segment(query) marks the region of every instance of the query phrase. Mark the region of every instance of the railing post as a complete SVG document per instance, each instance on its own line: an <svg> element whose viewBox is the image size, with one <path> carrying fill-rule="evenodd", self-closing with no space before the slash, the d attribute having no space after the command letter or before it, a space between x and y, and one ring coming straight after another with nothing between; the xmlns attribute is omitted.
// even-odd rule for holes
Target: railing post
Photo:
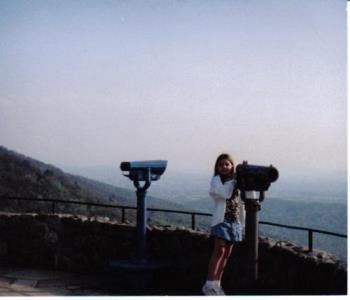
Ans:
<svg viewBox="0 0 350 300"><path fill-rule="evenodd" d="M195 219L195 215L196 214L192 213L192 226L191 226L194 231L195 229L196 224Z"/></svg>
<svg viewBox="0 0 350 300"><path fill-rule="evenodd" d="M52 201L52 209L51 207L52 211L52 214L55 214L55 201Z"/></svg>
<svg viewBox="0 0 350 300"><path fill-rule="evenodd" d="M126 208L122 207L122 223L125 223L125 209Z"/></svg>
<svg viewBox="0 0 350 300"><path fill-rule="evenodd" d="M309 252L312 252L313 250L313 232L312 230L308 230L308 242Z"/></svg>

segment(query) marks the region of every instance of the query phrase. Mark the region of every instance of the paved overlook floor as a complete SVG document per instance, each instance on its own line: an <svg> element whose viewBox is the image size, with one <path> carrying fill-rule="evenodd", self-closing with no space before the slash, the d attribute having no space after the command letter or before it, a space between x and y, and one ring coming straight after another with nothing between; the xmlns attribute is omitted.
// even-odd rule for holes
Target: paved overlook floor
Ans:
<svg viewBox="0 0 350 300"><path fill-rule="evenodd" d="M19 297L24 296L114 296L173 295L178 295L179 291L177 289L164 291L159 290L145 293L135 290L135 285L140 286L138 279L132 278L127 273L123 272L116 274L94 274L74 273L58 271L32 269L9 267L0 267L0 297L5 296L15 296ZM200 290L192 292L185 292L184 295L191 295L198 296L202 295ZM131 287L129 282L132 282Z"/></svg>
<svg viewBox="0 0 350 300"><path fill-rule="evenodd" d="M40 270L17 268L0 268L0 297L3 296L94 296L98 295L107 296L112 296L116 295L115 292L111 292L111 281L110 277L88 275L55 271Z"/></svg>

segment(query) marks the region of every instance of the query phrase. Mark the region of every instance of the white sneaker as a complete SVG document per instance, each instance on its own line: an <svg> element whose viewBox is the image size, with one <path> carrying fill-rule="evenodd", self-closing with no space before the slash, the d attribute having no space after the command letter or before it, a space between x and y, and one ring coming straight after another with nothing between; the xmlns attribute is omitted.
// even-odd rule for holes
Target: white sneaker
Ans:
<svg viewBox="0 0 350 300"><path fill-rule="evenodd" d="M210 286L206 284L205 284L202 289L203 294L206 295L211 296L226 295L221 287L222 286Z"/></svg>
<svg viewBox="0 0 350 300"><path fill-rule="evenodd" d="M220 285L218 288L218 295L226 295L224 291Z"/></svg>
<svg viewBox="0 0 350 300"><path fill-rule="evenodd" d="M213 286L210 286L206 284L202 287L202 290L203 294L209 296L213 295L217 295L217 292Z"/></svg>

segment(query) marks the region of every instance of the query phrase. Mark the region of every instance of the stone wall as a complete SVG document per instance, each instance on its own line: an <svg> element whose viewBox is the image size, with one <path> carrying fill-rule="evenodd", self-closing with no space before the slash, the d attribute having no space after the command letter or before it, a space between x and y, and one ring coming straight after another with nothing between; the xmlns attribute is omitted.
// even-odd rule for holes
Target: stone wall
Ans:
<svg viewBox="0 0 350 300"><path fill-rule="evenodd" d="M123 261L132 259L135 254L135 228L131 225L112 222L105 218L91 218L67 215L0 214L0 266L8 266L49 269L79 272L110 272L111 276L115 276L120 294L132 294L135 287L127 284L135 278L135 272L128 275L124 270L117 270L110 267L110 261ZM259 281L254 288L248 280L246 243L241 243L236 246L227 266L222 283L225 290L230 294L320 295L325 294L347 294L347 271L333 255L322 251L308 253L306 249L287 242L276 242L267 238L260 238L259 247ZM150 261L163 262L165 266L152 273L152 288L143 290L143 294L199 295L201 287L205 280L208 262L211 254L213 242L206 232L195 231L184 228L162 227L148 227L146 258Z"/></svg>

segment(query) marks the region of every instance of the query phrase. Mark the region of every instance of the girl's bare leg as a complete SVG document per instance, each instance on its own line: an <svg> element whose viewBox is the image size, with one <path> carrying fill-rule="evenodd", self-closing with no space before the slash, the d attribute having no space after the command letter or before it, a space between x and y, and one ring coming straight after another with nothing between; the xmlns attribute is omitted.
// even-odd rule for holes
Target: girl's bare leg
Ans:
<svg viewBox="0 0 350 300"><path fill-rule="evenodd" d="M218 269L218 277L221 282L222 276L224 272L225 267L230 256L233 248L233 244L227 243L226 242L224 255L223 259L222 259Z"/></svg>
<svg viewBox="0 0 350 300"><path fill-rule="evenodd" d="M223 270L222 265L225 258L226 250L226 242L220 239L215 238L214 243L214 248L209 264L208 271L208 275L207 279L211 281L213 281L220 280L222 275Z"/></svg>

